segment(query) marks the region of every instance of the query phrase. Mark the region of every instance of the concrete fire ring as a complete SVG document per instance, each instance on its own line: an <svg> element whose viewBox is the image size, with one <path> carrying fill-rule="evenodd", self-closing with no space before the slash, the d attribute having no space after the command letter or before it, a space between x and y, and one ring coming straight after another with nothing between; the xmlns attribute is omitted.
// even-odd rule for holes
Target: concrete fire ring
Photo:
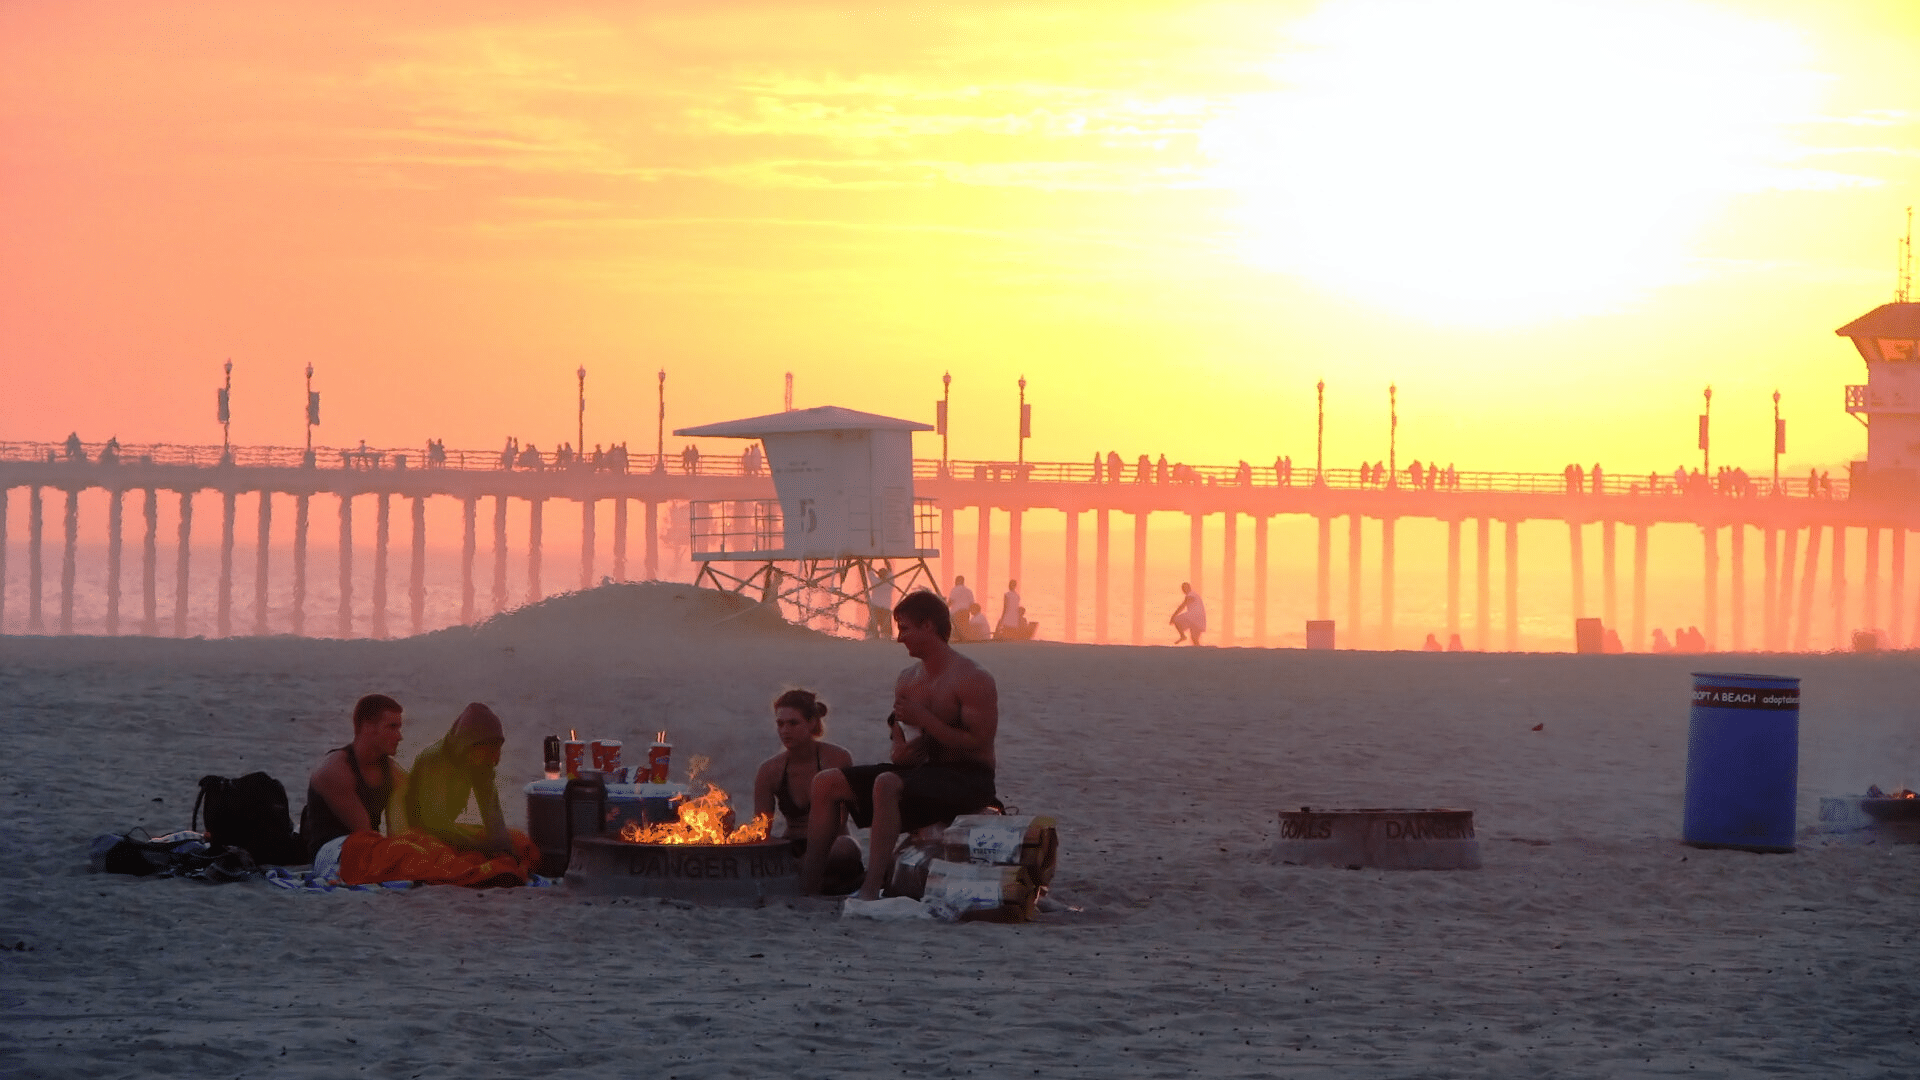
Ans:
<svg viewBox="0 0 1920 1080"><path fill-rule="evenodd" d="M1293 865L1416 870L1480 869L1482 863L1471 810L1447 809L1303 809L1279 812L1280 837L1275 846L1276 860Z"/></svg>
<svg viewBox="0 0 1920 1080"><path fill-rule="evenodd" d="M798 896L798 866L785 839L730 845L668 844L642 844L601 836L575 838L565 879L570 888L591 895L638 896L683 901L712 906L759 906L771 899Z"/></svg>

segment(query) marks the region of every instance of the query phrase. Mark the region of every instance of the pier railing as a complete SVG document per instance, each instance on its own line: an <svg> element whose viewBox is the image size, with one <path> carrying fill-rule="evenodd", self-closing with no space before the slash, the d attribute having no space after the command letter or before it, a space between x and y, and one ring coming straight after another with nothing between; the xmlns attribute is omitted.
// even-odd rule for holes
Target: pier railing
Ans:
<svg viewBox="0 0 1920 1080"><path fill-rule="evenodd" d="M1712 496L1732 498L1848 498L1846 478L1782 477L1777 485L1768 477L1736 473L1724 478L1669 474L1580 474L1419 468L1417 484L1411 465L1385 476L1385 469L1333 468L1317 474L1310 466L1286 463L1259 466L1121 462L1117 472L1106 463L916 459L916 478L1009 482L1229 487L1326 487L1345 490L1416 490L1473 493L1570 494L1605 496ZM522 449L509 465L506 449L487 451L447 449L438 444L407 447L300 447L26 442L0 442L0 461L135 463L190 468L441 469L471 471L663 473L721 477L752 477L766 473L762 460L744 455L628 454L620 452L556 459L555 454Z"/></svg>

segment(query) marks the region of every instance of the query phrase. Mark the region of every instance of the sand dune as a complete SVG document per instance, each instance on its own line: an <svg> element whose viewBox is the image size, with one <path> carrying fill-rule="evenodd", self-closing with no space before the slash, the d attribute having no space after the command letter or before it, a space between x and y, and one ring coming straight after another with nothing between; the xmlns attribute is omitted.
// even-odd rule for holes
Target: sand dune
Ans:
<svg viewBox="0 0 1920 1080"><path fill-rule="evenodd" d="M1393 654L995 644L969 647L1000 680L1002 795L1025 810L1058 815L1063 847L1055 894L1086 911L1016 926L847 923L824 901L742 911L580 898L559 890L310 895L90 874L84 845L100 831L185 826L198 776L265 769L300 790L313 759L349 736L346 712L359 693L392 692L410 714L403 760L438 737L467 700L492 703L509 727L503 791L539 773L539 736L570 729L642 743L667 728L680 756L710 756L714 780L744 795L753 766L775 748L766 705L785 685L811 685L833 704L831 735L865 761L880 757L898 646L833 639L745 614L684 586L617 586L557 599L484 625L401 641L0 639L8 888L0 941L0 1068L6 1076L952 1076L1908 1076L1920 1058L1920 847L1857 846L1808 835L1793 856L1761 856L1680 846L1689 670L1705 667L1803 676L1801 825L1813 825L1818 795L1920 784L1920 655L1629 657ZM1271 861L1277 808L1303 806L1464 806L1476 810L1486 869L1462 874L1308 870Z"/></svg>

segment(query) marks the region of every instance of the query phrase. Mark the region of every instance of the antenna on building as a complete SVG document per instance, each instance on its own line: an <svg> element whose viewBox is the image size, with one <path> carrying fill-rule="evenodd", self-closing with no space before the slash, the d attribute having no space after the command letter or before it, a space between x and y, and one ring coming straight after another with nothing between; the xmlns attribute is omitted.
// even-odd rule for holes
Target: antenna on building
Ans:
<svg viewBox="0 0 1920 1080"><path fill-rule="evenodd" d="M1913 209L1910 205L1906 210L1907 221L1905 234L1899 244L1899 252L1897 286L1895 298L1896 302L1909 303L1911 292L1912 236Z"/></svg>

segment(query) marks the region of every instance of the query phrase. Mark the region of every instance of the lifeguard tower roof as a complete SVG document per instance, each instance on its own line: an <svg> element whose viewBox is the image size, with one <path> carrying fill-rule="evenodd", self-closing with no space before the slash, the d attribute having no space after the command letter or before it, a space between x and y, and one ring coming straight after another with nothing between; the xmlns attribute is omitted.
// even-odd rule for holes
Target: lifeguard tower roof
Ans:
<svg viewBox="0 0 1920 1080"><path fill-rule="evenodd" d="M842 431L898 431L909 432L934 430L932 425L834 406L822 406L805 409L779 412L762 416L674 430L676 436L744 438L761 438L772 435Z"/></svg>

